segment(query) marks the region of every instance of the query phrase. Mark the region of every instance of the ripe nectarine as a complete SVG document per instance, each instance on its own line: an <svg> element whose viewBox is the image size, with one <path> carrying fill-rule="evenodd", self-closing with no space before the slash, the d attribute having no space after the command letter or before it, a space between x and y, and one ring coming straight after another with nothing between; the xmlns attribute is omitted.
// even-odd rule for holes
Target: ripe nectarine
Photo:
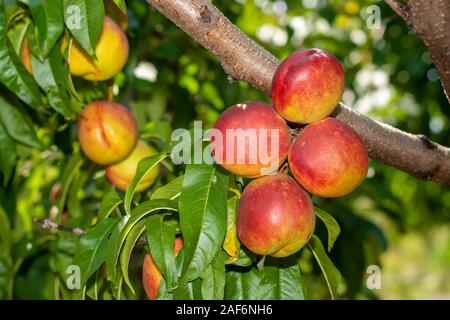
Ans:
<svg viewBox="0 0 450 320"><path fill-rule="evenodd" d="M237 217L237 231L240 241L251 251L260 255L269 255L275 257L286 257L300 250L309 240L315 229L315 216L312 201L304 190L290 177L281 173L275 175L263 177L252 181L245 189L239 202Z"/></svg>
<svg viewBox="0 0 450 320"><path fill-rule="evenodd" d="M118 188L125 191L128 188L129 184L135 175L139 161L147 157L157 154L157 151L142 141L139 140L135 148L127 158L120 162L112 165L105 168L106 175L110 182ZM154 182L159 173L159 167L155 167L147 173L137 187L135 192L140 192L150 187Z"/></svg>
<svg viewBox="0 0 450 320"><path fill-rule="evenodd" d="M234 174L250 178L254 178L273 173L286 159L290 143L290 137L289 130L285 121L276 112L270 105L260 102L252 102L234 105L227 109L219 118L214 127L217 134L213 134L211 139L213 152L216 162L226 169Z"/></svg>
<svg viewBox="0 0 450 320"><path fill-rule="evenodd" d="M87 157L98 164L107 165L118 162L126 158L134 148L137 142L138 134L137 123L132 113L125 107L118 104L105 101L97 101L90 104L83 110L78 125L78 136L81 147Z"/></svg>
<svg viewBox="0 0 450 320"><path fill-rule="evenodd" d="M306 124L321 120L331 114L337 105L342 95L344 88L344 71L342 66L338 60L330 54L320 49L306 49L295 52L291 55L280 64L274 76L272 86L272 97L275 109L287 120L293 122Z"/></svg>
<svg viewBox="0 0 450 320"><path fill-rule="evenodd" d="M161 272L153 260L150 254L146 254L144 258L143 271L143 285L149 300L156 300L157 298L162 276ZM176 257L183 246L183 240L180 238L176 238L175 242L174 251Z"/></svg>
<svg viewBox="0 0 450 320"><path fill-rule="evenodd" d="M68 58L71 74L82 77L87 80L94 81L101 81L110 79L120 72L127 62L129 51L129 45L128 40L123 30L117 24L114 20L107 16L105 16L101 34L95 49L96 59L92 57L74 40ZM67 45L67 39L63 43L63 50Z"/></svg>
<svg viewBox="0 0 450 320"><path fill-rule="evenodd" d="M292 173L298 182L308 191L318 196L327 197L336 197L343 196L353 191L366 177L368 168L368 155L362 140L354 130L343 123L333 118L327 118L307 126L301 131L292 146L289 155L289 163Z"/></svg>

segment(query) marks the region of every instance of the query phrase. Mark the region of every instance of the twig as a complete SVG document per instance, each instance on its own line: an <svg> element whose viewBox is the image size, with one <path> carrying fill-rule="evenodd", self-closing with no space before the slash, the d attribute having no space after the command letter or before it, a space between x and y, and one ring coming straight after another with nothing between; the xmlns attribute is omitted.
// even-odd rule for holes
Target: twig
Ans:
<svg viewBox="0 0 450 320"><path fill-rule="evenodd" d="M48 219L42 219L35 217L31 218L35 223L39 224L45 229L49 229L57 231L60 231L72 234L79 237L85 234L86 233L83 229L77 228L73 228L62 225L54 222Z"/></svg>
<svg viewBox="0 0 450 320"><path fill-rule="evenodd" d="M61 232L69 233L75 236L80 237L87 233L86 232L86 231L80 228L73 228L62 225L54 222L48 219L41 219L33 216L32 221L42 226L43 229L48 229ZM147 238L144 236L140 236L137 242L138 245L145 245L149 242L147 242Z"/></svg>

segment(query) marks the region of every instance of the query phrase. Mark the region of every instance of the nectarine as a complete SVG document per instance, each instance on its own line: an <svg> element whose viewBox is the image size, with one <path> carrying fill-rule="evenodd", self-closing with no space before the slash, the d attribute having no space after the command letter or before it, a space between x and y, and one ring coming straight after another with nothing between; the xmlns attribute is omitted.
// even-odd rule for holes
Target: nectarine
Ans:
<svg viewBox="0 0 450 320"><path fill-rule="evenodd" d="M237 217L237 230L238 236L243 245L253 252L260 255L269 255L275 257L286 257L300 250L309 240L315 229L315 216L312 201L304 190L290 177L281 173L275 175L263 177L252 181L245 189L239 202Z"/></svg>
<svg viewBox="0 0 450 320"><path fill-rule="evenodd" d="M158 267L154 262L152 258L151 254L146 254L144 258L143 271L143 285L149 300L156 300L157 298L162 276L161 272ZM183 240L180 238L176 238L175 242L174 251L176 257L183 246Z"/></svg>
<svg viewBox="0 0 450 320"><path fill-rule="evenodd" d="M125 65L127 61L129 52L129 45L128 40L123 30L117 24L114 20L107 16L105 16L101 34L95 49L96 59L92 57L75 41L73 42L68 59L71 75L79 76L91 81L101 81L110 79L116 75ZM63 49L68 46L66 38L63 42Z"/></svg>
<svg viewBox="0 0 450 320"><path fill-rule="evenodd" d="M216 162L234 174L246 177L253 178L273 173L286 159L290 143L290 137L289 130L285 121L276 112L270 105L260 102L252 102L233 105L224 112L222 114L214 125L215 133L211 138L213 154Z"/></svg>
<svg viewBox="0 0 450 320"><path fill-rule="evenodd" d="M22 62L29 73L32 74L32 69L31 54L29 46L28 40L25 38L22 44L20 52L20 57Z"/></svg>
<svg viewBox="0 0 450 320"><path fill-rule="evenodd" d="M320 49L306 49L295 52L291 55L280 64L274 76L272 86L272 97L275 109L287 120L293 122L306 124L321 120L331 114L337 105L342 95L344 88L344 71L342 66L338 60L332 55Z"/></svg>
<svg viewBox="0 0 450 320"><path fill-rule="evenodd" d="M308 191L318 196L327 197L336 197L343 196L353 191L366 177L368 168L368 155L362 140L354 130L343 123L333 118L327 118L318 122L306 126L299 134L292 146L289 153L289 163L292 173L298 182Z"/></svg>
<svg viewBox="0 0 450 320"><path fill-rule="evenodd" d="M157 154L157 151L142 141L139 140L135 148L127 158L120 162L106 167L105 168L106 175L110 182L118 188L125 191L128 188L129 184L135 175L139 161L147 157ZM137 187L135 192L139 192L143 191L152 185L159 173L159 167L155 167L147 173Z"/></svg>
<svg viewBox="0 0 450 320"><path fill-rule="evenodd" d="M125 107L118 104L105 101L97 101L90 104L83 110L78 125L78 136L81 147L87 157L98 164L107 165L118 162L126 158L134 148L137 142L138 134L137 123L132 113Z"/></svg>

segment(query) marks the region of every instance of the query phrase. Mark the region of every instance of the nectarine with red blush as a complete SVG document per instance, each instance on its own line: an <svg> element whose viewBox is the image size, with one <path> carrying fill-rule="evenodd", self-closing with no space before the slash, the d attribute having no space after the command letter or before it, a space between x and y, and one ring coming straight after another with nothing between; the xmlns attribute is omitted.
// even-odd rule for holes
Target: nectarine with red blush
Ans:
<svg viewBox="0 0 450 320"><path fill-rule="evenodd" d="M353 191L366 177L368 169L368 154L362 140L356 132L345 124L333 118L327 118L307 126L299 133L289 152L289 163L291 172L299 183L308 191L315 195L323 197L338 197L346 195Z"/></svg>
<svg viewBox="0 0 450 320"><path fill-rule="evenodd" d="M315 229L315 217L313 204L309 196L297 183L294 179L282 173L264 177L251 181L243 192L239 203L236 223L238 236L243 245L253 252L260 255L269 255L275 257L286 257L300 250L309 240Z"/></svg>
<svg viewBox="0 0 450 320"><path fill-rule="evenodd" d="M295 52L282 62L275 73L272 84L272 97L275 109L279 112L282 117L291 122L306 124L321 120L331 114L337 105L343 93L344 87L344 71L342 66L338 60L332 55L322 50L313 48L315 49L306 49Z"/></svg>

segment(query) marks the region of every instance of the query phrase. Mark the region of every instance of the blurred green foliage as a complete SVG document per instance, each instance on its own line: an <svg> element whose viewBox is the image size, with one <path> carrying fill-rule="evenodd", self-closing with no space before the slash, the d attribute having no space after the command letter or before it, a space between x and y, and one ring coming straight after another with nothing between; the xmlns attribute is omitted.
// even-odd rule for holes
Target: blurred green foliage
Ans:
<svg viewBox="0 0 450 320"><path fill-rule="evenodd" d="M346 72L346 88L343 101L360 112L408 132L424 134L440 144L450 145L450 106L444 95L430 56L420 39L410 34L405 24L383 1L303 0L225 0L213 2L231 21L280 59L303 47L320 47L332 53L343 62ZM316 203L336 217L342 230L330 256L346 280L340 294L345 298L377 299L382 298L450 298L450 188L418 180L401 172L371 161L368 178L359 189L345 198L333 200L315 199ZM191 127L194 120L202 120L204 128L212 126L222 111L233 103L269 99L246 83L236 82L230 83L219 62L198 44L142 0L128 0L130 58L124 71L115 77L113 84L114 99L131 107L138 120L142 136L158 145L168 140L173 129ZM68 294L62 281L66 275L65 266L73 249L72 236L47 231L32 223L32 217L47 218L53 205L50 196L52 187L62 179L67 160L79 148L71 143L76 138L76 124L69 122L66 126L60 116L43 117L29 109L30 118L37 128L38 137L48 148L42 152L17 144L16 149L18 160L11 178L0 175L0 298L37 299L63 298ZM68 226L87 227L93 223L102 197L112 188L95 166L83 162L80 171L67 194ZM329 297L323 277L306 250L302 257L302 267L308 287L308 297L316 299ZM100 98L106 98L106 83L95 86L75 78L74 84L84 103ZM381 289L368 290L366 284L368 265L380 265L382 272ZM373 4L382 11L380 27L369 28L368 21ZM180 169L166 166L155 188L177 176ZM0 94L21 108L27 108L2 85ZM326 240L325 227L319 223L318 233ZM139 261L130 271L139 274ZM92 179L87 179L88 172L97 172Z"/></svg>

